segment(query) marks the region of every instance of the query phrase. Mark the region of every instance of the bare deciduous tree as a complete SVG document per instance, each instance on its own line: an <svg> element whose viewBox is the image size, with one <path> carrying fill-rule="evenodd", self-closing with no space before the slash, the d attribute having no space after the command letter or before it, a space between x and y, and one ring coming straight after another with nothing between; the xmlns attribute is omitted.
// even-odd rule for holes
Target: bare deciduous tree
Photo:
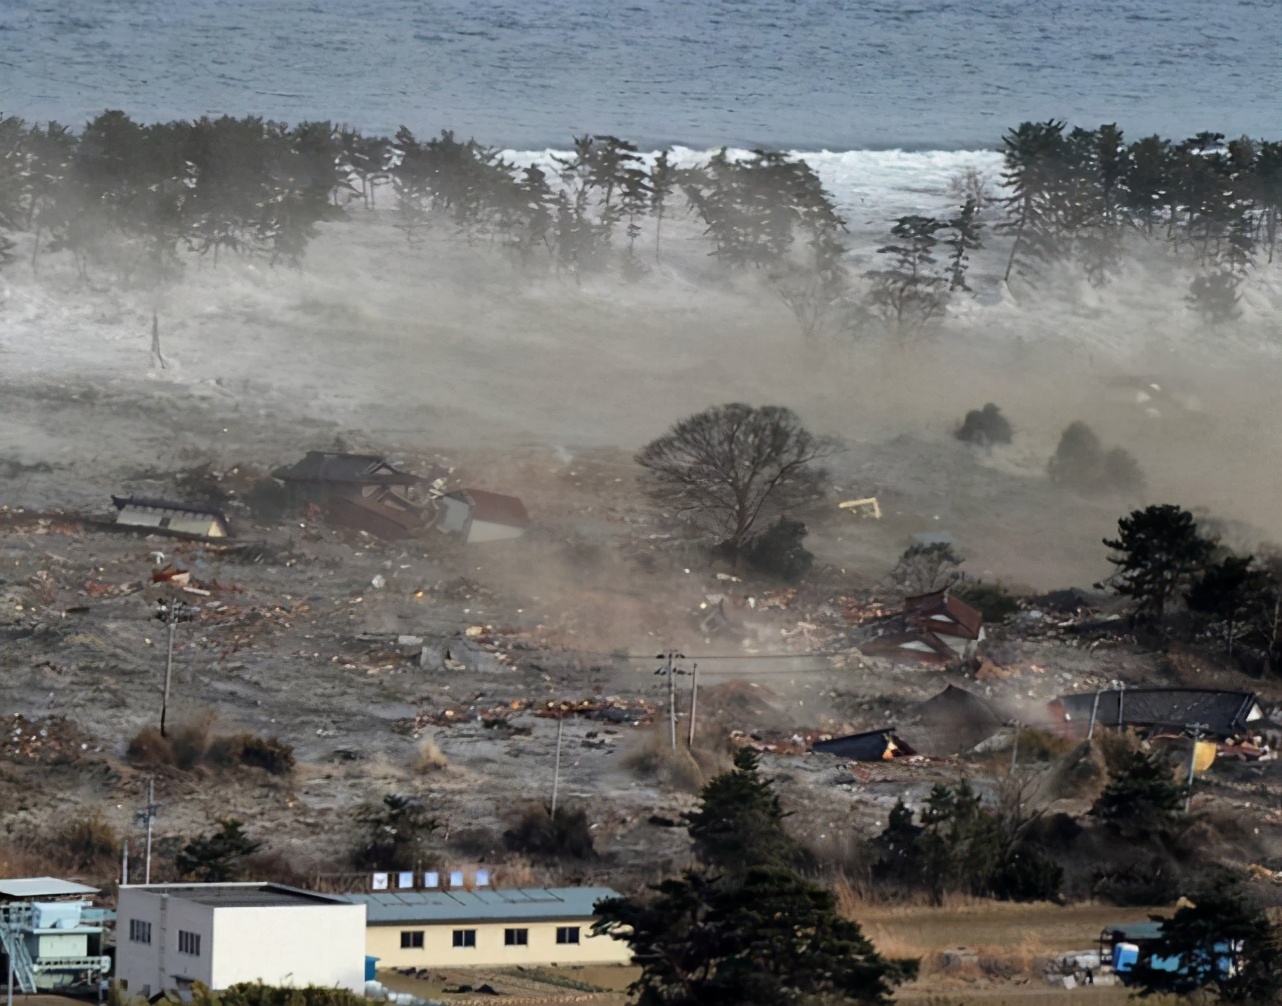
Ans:
<svg viewBox="0 0 1282 1006"><path fill-rule="evenodd" d="M813 464L833 451L834 442L808 433L791 410L776 406L752 407L737 402L710 408L680 421L666 434L639 451L635 460L653 475L652 493L684 517L715 536L719 547L734 554L743 550L754 538L756 528L790 508L817 498L826 473Z"/></svg>

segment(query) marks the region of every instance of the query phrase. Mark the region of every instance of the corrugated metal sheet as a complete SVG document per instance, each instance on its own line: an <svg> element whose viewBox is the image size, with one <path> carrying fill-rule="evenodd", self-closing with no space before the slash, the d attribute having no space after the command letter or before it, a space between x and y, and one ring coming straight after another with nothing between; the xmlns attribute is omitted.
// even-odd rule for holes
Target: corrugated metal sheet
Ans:
<svg viewBox="0 0 1282 1006"><path fill-rule="evenodd" d="M593 918L595 904L604 899L620 896L612 888L539 888L398 892L344 895L350 902L366 904L368 925L485 922L556 920L580 920Z"/></svg>

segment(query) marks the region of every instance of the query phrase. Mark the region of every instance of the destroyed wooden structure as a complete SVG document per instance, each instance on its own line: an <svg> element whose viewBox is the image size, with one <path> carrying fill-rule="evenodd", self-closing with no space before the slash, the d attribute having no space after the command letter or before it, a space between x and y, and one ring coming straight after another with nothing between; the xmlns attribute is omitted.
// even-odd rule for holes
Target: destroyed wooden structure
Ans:
<svg viewBox="0 0 1282 1006"><path fill-rule="evenodd" d="M440 497L436 504L442 509L434 526L441 532L461 534L466 543L472 543L520 538L532 522L520 498L472 489L452 492Z"/></svg>
<svg viewBox="0 0 1282 1006"><path fill-rule="evenodd" d="M295 504L316 504L321 507L327 524L366 532L383 538L394 539L411 536L430 524L435 511L430 502L416 498L418 491L433 480L405 472L380 456L334 452L312 451L296 464L277 469L272 476L288 485ZM430 476L439 474L434 468Z"/></svg>
<svg viewBox="0 0 1282 1006"><path fill-rule="evenodd" d="M1062 696L1051 703L1052 719L1076 736L1087 736L1094 722L1095 728L1134 729L1147 733L1196 730L1203 736L1222 741L1258 735L1275 735L1282 729L1268 719L1258 696L1252 692L1209 689L1161 688L1157 689L1113 689Z"/></svg>
<svg viewBox="0 0 1282 1006"><path fill-rule="evenodd" d="M969 751L1006 728L1006 719L984 699L960 687L948 685L944 690L908 710L897 732L919 753L931 756L947 756Z"/></svg>
<svg viewBox="0 0 1282 1006"><path fill-rule="evenodd" d="M894 726L881 729L819 740L812 743L811 752L828 754L852 761L883 761L916 755L916 750L896 734Z"/></svg>
<svg viewBox="0 0 1282 1006"><path fill-rule="evenodd" d="M113 496L112 501L117 509L116 525L141 528L171 535L210 539L230 537L232 533L229 518L218 508L206 505L181 503L156 499Z"/></svg>
<svg viewBox="0 0 1282 1006"><path fill-rule="evenodd" d="M882 657L898 662L942 666L972 657L978 643L984 639L983 617L981 613L954 595L949 587L929 593L905 598L902 610L865 623L859 629L855 643L865 656Z"/></svg>

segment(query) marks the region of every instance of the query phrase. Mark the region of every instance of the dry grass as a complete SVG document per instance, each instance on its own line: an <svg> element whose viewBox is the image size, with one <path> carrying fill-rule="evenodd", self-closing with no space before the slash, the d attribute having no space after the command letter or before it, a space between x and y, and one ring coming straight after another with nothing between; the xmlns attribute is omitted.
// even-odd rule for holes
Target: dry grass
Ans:
<svg viewBox="0 0 1282 1006"><path fill-rule="evenodd" d="M114 827L102 814L100 810L95 809L86 814L70 818L50 837L50 844L63 860L67 869L97 876L113 874L120 853L121 840Z"/></svg>
<svg viewBox="0 0 1282 1006"><path fill-rule="evenodd" d="M226 768L236 766L259 768L273 775L284 776L291 774L296 765L293 748L276 737L266 738L246 732L229 735L215 735L216 716L211 712L203 712L174 727L168 736L162 736L156 727L145 727L129 742L126 753L130 761L145 767L172 767L188 773L201 766Z"/></svg>
<svg viewBox="0 0 1282 1006"><path fill-rule="evenodd" d="M449 767L449 761L431 736L427 736L420 740L412 767L415 773L422 775L440 771Z"/></svg>
<svg viewBox="0 0 1282 1006"><path fill-rule="evenodd" d="M1104 925L1120 921L1144 921L1151 909L1141 908L1126 909L1091 903L1067 906L983 901L978 899L952 899L940 908L914 905L884 905L861 903L849 895L840 902L842 913L858 920L882 954L923 958L923 965L947 951L963 946L977 954L976 967L986 973L1001 968L1026 969L1028 962L1094 946Z"/></svg>
<svg viewBox="0 0 1282 1006"><path fill-rule="evenodd" d="M697 793L711 777L731 769L732 760L723 738L712 736L697 742L692 749L681 743L673 750L666 731L658 725L649 731L637 747L624 758L623 764L639 778L690 793Z"/></svg>

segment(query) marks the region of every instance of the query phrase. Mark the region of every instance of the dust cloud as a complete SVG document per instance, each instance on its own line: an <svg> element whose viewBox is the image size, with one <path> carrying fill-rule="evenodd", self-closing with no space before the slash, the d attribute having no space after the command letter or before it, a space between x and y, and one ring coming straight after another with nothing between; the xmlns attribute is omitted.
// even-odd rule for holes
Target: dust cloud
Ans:
<svg viewBox="0 0 1282 1006"><path fill-rule="evenodd" d="M1204 330L1183 306L1179 286L1135 265L1103 293L1069 280L1012 295L997 284L998 255L979 264L977 298L938 332L908 341L855 332L804 338L784 305L750 275L730 280L713 273L695 237L674 226L665 263L640 280L521 274L496 249L439 231L412 249L381 214L360 214L324 228L301 270L265 269L243 260L195 261L159 300L104 280L83 286L68 263L43 261L38 279L18 265L7 276L0 336L6 375L0 448L17 505L90 507L142 469L173 470L199 461L271 467L310 447L342 445L463 459L480 484L534 498L537 520L580 492L580 520L594 522L589 489L635 505L640 492L629 454L685 414L730 400L788 405L815 431L840 438L845 448L831 460L833 499L806 516L817 556L859 582L879 578L912 530L945 530L957 537L972 573L1031 589L1088 584L1108 572L1100 542L1121 513L1142 502L1174 501L1243 524L1261 540L1282 537L1276 500L1282 487L1282 419L1274 405L1278 373L1275 289L1250 290L1245 319L1220 330ZM1078 419L1136 456L1149 482L1143 499L1087 499L1059 490L1047 481L1044 467L1064 427ZM582 588L585 568L603 571L595 586L627 579L627 565L596 546L513 566ZM1014 444L984 454L950 436L965 411L996 402L1016 428ZM835 509L838 499L877 494L888 518L876 529ZM574 485L575 458L594 457L595 488ZM166 367L150 355L152 309L158 310Z"/></svg>

